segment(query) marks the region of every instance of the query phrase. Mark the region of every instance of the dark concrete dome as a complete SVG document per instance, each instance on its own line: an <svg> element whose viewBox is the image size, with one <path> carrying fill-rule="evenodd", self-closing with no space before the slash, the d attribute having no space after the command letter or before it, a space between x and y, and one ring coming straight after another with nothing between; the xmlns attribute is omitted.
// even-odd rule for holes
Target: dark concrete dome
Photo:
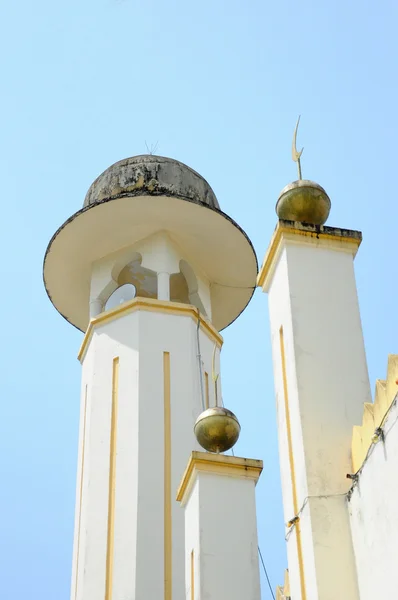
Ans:
<svg viewBox="0 0 398 600"><path fill-rule="evenodd" d="M173 159L151 155L141 155L122 160L114 164L107 169L93 182L86 195L83 207L85 208L107 200L132 196L170 196L187 200L199 204L204 204L214 209L219 209L219 205L216 197L208 182L195 171L181 162Z"/></svg>

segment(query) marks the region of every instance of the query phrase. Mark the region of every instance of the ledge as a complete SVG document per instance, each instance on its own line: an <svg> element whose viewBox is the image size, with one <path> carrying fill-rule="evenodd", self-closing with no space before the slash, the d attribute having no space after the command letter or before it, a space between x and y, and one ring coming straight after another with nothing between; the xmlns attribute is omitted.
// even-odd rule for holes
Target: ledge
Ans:
<svg viewBox="0 0 398 600"><path fill-rule="evenodd" d="M249 479L253 480L257 482L263 468L263 462L260 460L243 458L219 454L215 454L204 452L193 451L188 462L188 464L177 492L177 501L182 502L191 488L195 475L199 472L204 472L218 475Z"/></svg>
<svg viewBox="0 0 398 600"><path fill-rule="evenodd" d="M203 316L195 306L186 304L139 297L137 297L132 300L125 302L114 308L103 312L91 319L78 354L78 360L81 362L84 358L87 349L93 333L96 327L100 326L131 313L137 311L159 312L174 315L187 316L196 322L199 320L201 330L213 341L220 347L223 345L223 338L210 321Z"/></svg>
<svg viewBox="0 0 398 600"><path fill-rule="evenodd" d="M337 249L349 250L355 255L362 240L362 233L357 231L326 226L319 226L291 221L279 220L267 251L257 279L257 286L262 288L266 291L275 266L276 259L279 255L283 238L284 239L314 244L318 246L325 242Z"/></svg>

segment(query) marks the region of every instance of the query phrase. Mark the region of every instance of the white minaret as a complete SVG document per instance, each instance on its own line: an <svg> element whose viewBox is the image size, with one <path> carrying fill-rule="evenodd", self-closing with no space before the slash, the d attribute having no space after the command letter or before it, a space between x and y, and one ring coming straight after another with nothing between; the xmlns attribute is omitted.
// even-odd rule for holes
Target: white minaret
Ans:
<svg viewBox="0 0 398 600"><path fill-rule="evenodd" d="M291 596L295 600L359 600L355 563L348 514L346 494L350 487L352 431L354 425L361 421L364 403L371 400L368 374L355 280L353 261L362 238L359 232L323 226L330 209L330 200L322 187L310 181L299 180L283 190L277 205L279 220L261 269L258 283L268 295L277 411L281 471Z"/></svg>
<svg viewBox="0 0 398 600"><path fill-rule="evenodd" d="M85 333L79 356L82 366L81 417L71 600L183 600L185 596L185 553L184 512L176 501L176 492L184 472L187 458L198 446L193 431L194 424L201 411L215 405L215 390L211 383L214 348L217 374L222 340L219 332L236 318L249 302L255 285L257 262L251 243L235 222L220 211L216 197L207 182L193 170L175 160L147 155L128 159L111 166L91 186L82 209L76 213L56 232L47 249L44 265L44 280L49 297L59 312L72 324Z"/></svg>

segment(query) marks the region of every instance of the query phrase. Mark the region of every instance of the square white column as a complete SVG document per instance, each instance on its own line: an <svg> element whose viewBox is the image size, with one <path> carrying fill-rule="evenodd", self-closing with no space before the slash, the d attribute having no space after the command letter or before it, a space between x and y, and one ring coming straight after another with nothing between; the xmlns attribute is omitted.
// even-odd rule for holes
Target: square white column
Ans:
<svg viewBox="0 0 398 600"><path fill-rule="evenodd" d="M176 497L185 509L185 540L186 600L241 600L245 598L260 600L260 586L255 496L255 486L262 469L262 461L193 451Z"/></svg>

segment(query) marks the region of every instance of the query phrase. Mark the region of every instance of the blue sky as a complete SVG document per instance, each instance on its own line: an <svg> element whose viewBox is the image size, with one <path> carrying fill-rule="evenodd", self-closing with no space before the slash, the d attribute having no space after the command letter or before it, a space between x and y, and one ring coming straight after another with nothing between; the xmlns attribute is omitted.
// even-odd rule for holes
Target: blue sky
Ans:
<svg viewBox="0 0 398 600"><path fill-rule="evenodd" d="M333 202L329 225L363 230L364 240L355 264L371 381L385 376L388 352L398 352L396 309L397 281L396 215L397 103L398 5L392 0L323 2L204 0L200 2L148 0L72 0L61 2L19 0L1 3L0 57L2 75L0 153L2 206L1 257L1 369L0 470L1 478L0 575L3 600L65 600L69 599L77 451L80 368L76 355L82 336L57 314L44 293L41 270L46 244L59 225L81 206L87 189L96 176L113 162L130 155L145 153L147 145L158 143L157 153L179 159L200 172L211 184L224 211L231 215L250 235L261 262L276 222L274 207L280 189L297 176L290 154L291 138L298 113L303 115L297 143L305 148L302 159L303 175L324 185ZM273 586L282 582L286 565L279 476L273 381L266 296L258 290L246 311L224 334L222 373L224 401L240 418L243 432L235 453L264 460L264 471L258 487L258 516L260 544ZM262 600L271 597L264 583Z"/></svg>

